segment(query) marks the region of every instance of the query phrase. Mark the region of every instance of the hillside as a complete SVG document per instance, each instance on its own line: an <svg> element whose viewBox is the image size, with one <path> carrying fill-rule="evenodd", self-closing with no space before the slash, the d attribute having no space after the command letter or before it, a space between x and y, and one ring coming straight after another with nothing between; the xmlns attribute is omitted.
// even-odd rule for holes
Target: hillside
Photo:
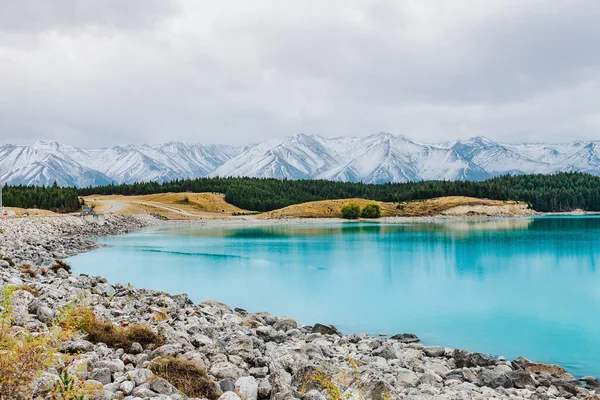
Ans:
<svg viewBox="0 0 600 400"><path fill-rule="evenodd" d="M285 218L341 218L341 207L350 201L358 204L363 208L366 204L377 203L381 208L381 217L417 217L442 215L447 216L497 216L530 215L535 211L528 209L527 204L514 201L501 201L459 196L449 196L425 200L399 203L381 202L357 198L317 201L290 206L258 215L262 219Z"/></svg>
<svg viewBox="0 0 600 400"><path fill-rule="evenodd" d="M248 213L247 211L225 202L224 195L216 193L162 193L158 194L139 196L101 196L95 195L84 197L86 204L92 205L96 211L109 212L120 214L158 214L169 219L212 219L235 215Z"/></svg>

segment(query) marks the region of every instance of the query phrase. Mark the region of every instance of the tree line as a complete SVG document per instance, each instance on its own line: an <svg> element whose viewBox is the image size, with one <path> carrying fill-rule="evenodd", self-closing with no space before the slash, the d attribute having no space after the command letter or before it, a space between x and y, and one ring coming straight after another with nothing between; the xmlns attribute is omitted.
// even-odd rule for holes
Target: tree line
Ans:
<svg viewBox="0 0 600 400"><path fill-rule="evenodd" d="M59 212L71 212L79 210L81 206L78 196L95 194L104 195L140 195L171 192L212 192L223 193L227 202L248 210L265 212L295 204L326 199L361 198L390 202L399 202L426 199L444 196L466 196L499 200L517 200L529 203L534 210L544 212L568 211L576 209L591 211L600 211L600 177L584 173L570 172L554 174L506 175L482 181L425 181L401 183L373 184L319 180L281 180L269 178L241 178L237 177L217 178L180 179L164 183L148 182L81 188L59 187L55 184L51 186L3 186L4 206L47 209Z"/></svg>
<svg viewBox="0 0 600 400"><path fill-rule="evenodd" d="M401 183L371 184L351 182L336 182L324 180L282 180L270 178L251 178L243 177L180 179L164 183L148 182L83 188L78 190L80 195L100 194L140 195L171 192L216 192L225 194L225 200L229 203L248 210L265 212L295 204L319 200L351 198L355 197L388 202L399 202L426 199L444 196L466 196L499 200L515 200L527 202L534 210L544 212L568 211L578 209L593 211L600 211L600 177L589 174L576 172L562 172L554 174L503 175L483 181L424 181Z"/></svg>
<svg viewBox="0 0 600 400"><path fill-rule="evenodd" d="M81 206L77 188L66 188L60 187L55 184L52 186L26 186L22 185L16 186L11 186L5 185L2 189L3 205L7 207L32 208L36 208L49 210L57 212L74 212L79 210Z"/></svg>

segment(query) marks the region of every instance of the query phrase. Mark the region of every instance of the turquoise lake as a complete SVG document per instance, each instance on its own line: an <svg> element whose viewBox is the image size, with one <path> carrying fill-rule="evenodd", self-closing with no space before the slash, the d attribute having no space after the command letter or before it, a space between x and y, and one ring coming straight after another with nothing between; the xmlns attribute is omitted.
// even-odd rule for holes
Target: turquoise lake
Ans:
<svg viewBox="0 0 600 400"><path fill-rule="evenodd" d="M268 311L280 316L291 316L303 324L332 323L345 333L395 334L407 332L417 334L424 344L449 346L513 358L522 355L532 360L559 363L576 375L600 375L600 217L542 217L536 218L400 224L354 223L229 226L182 225L144 231L128 235L101 239L108 247L72 257L69 261L75 272L105 276L112 282L130 283L135 286L187 294L195 301L214 299L252 311Z"/></svg>

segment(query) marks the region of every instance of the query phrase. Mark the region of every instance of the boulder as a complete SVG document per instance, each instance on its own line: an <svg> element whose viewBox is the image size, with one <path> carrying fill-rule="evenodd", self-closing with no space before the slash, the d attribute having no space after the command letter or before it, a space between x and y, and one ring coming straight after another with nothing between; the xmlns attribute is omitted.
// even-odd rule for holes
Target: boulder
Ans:
<svg viewBox="0 0 600 400"><path fill-rule="evenodd" d="M284 317L276 322L273 326L274 329L281 331L286 332L292 329L296 329L298 326L297 322L293 319L289 317Z"/></svg>
<svg viewBox="0 0 600 400"><path fill-rule="evenodd" d="M444 355L445 351L443 347L439 346L432 346L428 347L424 347L423 352L426 356L431 357L440 357Z"/></svg>
<svg viewBox="0 0 600 400"><path fill-rule="evenodd" d="M162 378L155 378L157 379L153 379L150 383L150 389L155 392L159 394L163 394L167 395L171 394L177 390L169 383L169 382Z"/></svg>
<svg viewBox="0 0 600 400"><path fill-rule="evenodd" d="M532 377L530 373L523 370L517 370L515 371L511 371L507 373L508 378L512 381L515 388L522 389L526 388L528 386L533 387L537 386L535 381Z"/></svg>
<svg viewBox="0 0 600 400"><path fill-rule="evenodd" d="M313 333L318 333L326 335L337 335L341 336L341 334L337 328L335 326L327 324L322 324L318 323L313 326L313 327L311 331Z"/></svg>
<svg viewBox="0 0 600 400"><path fill-rule="evenodd" d="M514 386L512 381L506 373L500 371L485 369L479 376L479 383L481 386L485 386L493 388L497 388L501 387L506 388L511 388Z"/></svg>
<svg viewBox="0 0 600 400"><path fill-rule="evenodd" d="M402 343L416 343L420 342L420 340L415 334L407 333L403 333L401 334L397 334L391 337L391 339L396 340Z"/></svg>
<svg viewBox="0 0 600 400"><path fill-rule="evenodd" d="M218 379L229 379L236 380L242 376L244 372L240 368L233 364L229 362L219 362L212 365L209 371L211 375L215 376Z"/></svg>
<svg viewBox="0 0 600 400"><path fill-rule="evenodd" d="M464 367L469 368L481 366L482 367L494 365L497 363L491 355L473 352L465 350L454 350L453 355L455 362L457 368L462 368Z"/></svg>
<svg viewBox="0 0 600 400"><path fill-rule="evenodd" d="M250 375L246 377L242 377L238 379L235 383L235 392L239 394L242 399L251 400L258 400L258 383L256 379Z"/></svg>
<svg viewBox="0 0 600 400"><path fill-rule="evenodd" d="M110 384L112 380L111 372L109 368L96 368L92 370L92 371L89 375L89 379L97 381L103 384L104 385Z"/></svg>
<svg viewBox="0 0 600 400"><path fill-rule="evenodd" d="M235 393L231 391L230 391L223 393L219 398L219 400L241 400L241 398Z"/></svg>

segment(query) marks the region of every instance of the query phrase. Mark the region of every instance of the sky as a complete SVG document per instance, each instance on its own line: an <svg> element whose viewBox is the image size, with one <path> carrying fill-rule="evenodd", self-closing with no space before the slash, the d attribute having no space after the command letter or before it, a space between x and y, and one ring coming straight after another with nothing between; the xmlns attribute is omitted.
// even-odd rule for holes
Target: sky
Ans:
<svg viewBox="0 0 600 400"><path fill-rule="evenodd" d="M224 1L188 0L0 0L0 143L27 143L39 140L55 140L82 147L103 147L118 144L164 143L172 140L206 143L245 144L302 133L317 134L327 137L368 135L382 131L405 135L417 141L434 142L482 135L503 142L542 141L549 142L600 139L600 3L596 0L304 0L230 0Z"/></svg>

